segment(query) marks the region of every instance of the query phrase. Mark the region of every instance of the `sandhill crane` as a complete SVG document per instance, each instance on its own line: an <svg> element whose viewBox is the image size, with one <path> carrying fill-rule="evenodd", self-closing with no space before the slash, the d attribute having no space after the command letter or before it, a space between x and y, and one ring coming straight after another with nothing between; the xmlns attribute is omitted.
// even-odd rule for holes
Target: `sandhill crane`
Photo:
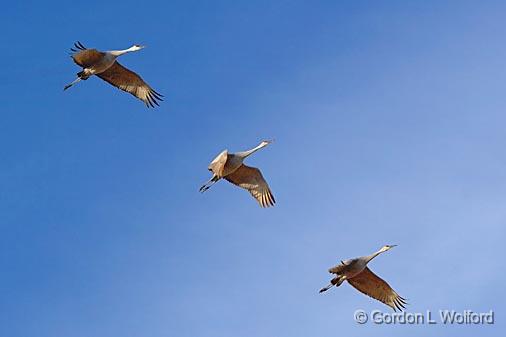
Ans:
<svg viewBox="0 0 506 337"><path fill-rule="evenodd" d="M271 143L273 141L262 141L259 145L252 149L247 151L233 153L229 153L226 149L218 155L210 164L207 169L213 173L212 178L199 189L203 193L219 180L223 178L232 183L249 191L252 196L257 200L261 207L267 207L275 205L275 200L269 187L262 175L259 169L244 165L243 162L247 157Z"/></svg>
<svg viewBox="0 0 506 337"><path fill-rule="evenodd" d="M95 49L88 49L79 42L74 43L76 49L71 48L72 53L71 56L75 63L83 68L82 72L77 73L77 78L72 82L64 87L65 90L82 80L85 80L94 75L98 77L118 88L135 96L141 100L149 107L153 107L158 104L157 100L162 100L163 95L159 94L154 90L137 74L122 66L116 59L123 54L140 50L145 46L135 45L127 49L107 51L103 52Z"/></svg>
<svg viewBox="0 0 506 337"><path fill-rule="evenodd" d="M403 309L406 304L406 300L400 296L383 280L372 272L367 265L371 260L380 254L387 251L397 245L385 245L378 251L370 255L343 261L338 265L329 269L329 272L337 276L332 279L330 284L320 290L320 293L328 290L333 286L337 287L342 284L345 279L355 288L361 292L391 307L394 311Z"/></svg>

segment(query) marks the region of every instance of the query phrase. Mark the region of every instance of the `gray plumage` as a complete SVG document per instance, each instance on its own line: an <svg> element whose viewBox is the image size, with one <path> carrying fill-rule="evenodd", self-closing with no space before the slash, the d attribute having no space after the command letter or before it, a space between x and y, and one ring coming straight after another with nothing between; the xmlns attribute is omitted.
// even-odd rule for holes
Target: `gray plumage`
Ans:
<svg viewBox="0 0 506 337"><path fill-rule="evenodd" d="M204 192L210 188L216 182L223 178L239 187L246 189L257 201L261 207L269 207L275 205L275 200L271 191L268 185L259 169L245 165L243 162L247 157L271 143L273 141L262 141L260 144L251 150L233 153L230 153L226 150L222 151L209 165L207 169L213 173L213 177L200 188L200 192Z"/></svg>
<svg viewBox="0 0 506 337"><path fill-rule="evenodd" d="M332 287L341 285L345 280L358 290L363 293L391 307L394 311L399 310L401 311L405 308L406 300L400 296L383 280L372 272L367 266L370 261L380 254L396 246L394 245L385 245L378 251L370 255L342 261L341 264L335 266L329 269L329 273L337 275L331 281L329 285L321 289L320 293L327 291Z"/></svg>
<svg viewBox="0 0 506 337"><path fill-rule="evenodd" d="M163 96L150 87L139 75L123 66L117 60L117 58L127 53L142 50L144 46L135 45L127 49L123 50L99 51L95 49L89 49L83 46L80 42L75 42L75 49L71 47L71 56L73 60L78 66L82 67L82 71L77 74L77 78L72 82L63 88L66 90L82 80L86 80L90 77L94 75L98 77L121 90L131 94L144 102L147 107L154 107L159 105L158 101L162 101Z"/></svg>

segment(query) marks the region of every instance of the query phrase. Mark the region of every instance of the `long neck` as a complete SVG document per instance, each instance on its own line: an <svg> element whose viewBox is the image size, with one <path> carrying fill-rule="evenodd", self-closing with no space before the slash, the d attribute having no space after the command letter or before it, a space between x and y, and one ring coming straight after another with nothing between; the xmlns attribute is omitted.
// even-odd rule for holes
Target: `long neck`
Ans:
<svg viewBox="0 0 506 337"><path fill-rule="evenodd" d="M114 50L107 52L114 56L117 57L127 53L130 52L134 51L131 46L131 48L126 49L122 50Z"/></svg>
<svg viewBox="0 0 506 337"><path fill-rule="evenodd" d="M372 254L367 256L366 259L366 263L368 263L377 256L383 252L383 250L380 250Z"/></svg>
<svg viewBox="0 0 506 337"><path fill-rule="evenodd" d="M248 157L249 156L260 149L266 146L267 145L262 143L260 144L254 148L250 150L239 152L236 153L236 155L241 157L244 158Z"/></svg>

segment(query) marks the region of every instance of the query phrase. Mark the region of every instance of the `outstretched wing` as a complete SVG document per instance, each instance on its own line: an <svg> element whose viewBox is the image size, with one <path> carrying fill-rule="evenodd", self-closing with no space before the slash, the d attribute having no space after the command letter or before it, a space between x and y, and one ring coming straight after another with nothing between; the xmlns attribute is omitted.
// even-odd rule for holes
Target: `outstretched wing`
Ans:
<svg viewBox="0 0 506 337"><path fill-rule="evenodd" d="M362 272L352 278L348 279L348 282L355 288L361 292L391 307L394 311L398 310L402 311L405 308L406 300L397 294L386 282L376 275L367 267Z"/></svg>
<svg viewBox="0 0 506 337"><path fill-rule="evenodd" d="M134 72L122 66L116 61L112 66L105 71L96 75L107 82L120 89L133 95L141 100L149 107L154 107L154 105L159 105L157 100L161 101L163 96L151 88L147 83L143 81L141 77Z"/></svg>
<svg viewBox="0 0 506 337"><path fill-rule="evenodd" d="M224 150L209 164L208 169L209 170L213 172L217 177L222 178L223 176L224 169L228 158L228 151Z"/></svg>
<svg viewBox="0 0 506 337"><path fill-rule="evenodd" d="M275 200L269 187L267 183L263 177L259 169L242 164L239 168L232 173L224 177L228 181L249 191L254 198L258 201L261 207L267 207L274 206Z"/></svg>
<svg viewBox="0 0 506 337"><path fill-rule="evenodd" d="M75 49L73 48L70 49L72 52L71 56L75 63L83 68L87 68L92 66L101 60L106 54L95 49L88 49L81 44L79 41L74 44Z"/></svg>
<svg viewBox="0 0 506 337"><path fill-rule="evenodd" d="M329 273L340 275L344 273L345 269L347 266L345 264L341 263L341 264L335 266L329 269Z"/></svg>

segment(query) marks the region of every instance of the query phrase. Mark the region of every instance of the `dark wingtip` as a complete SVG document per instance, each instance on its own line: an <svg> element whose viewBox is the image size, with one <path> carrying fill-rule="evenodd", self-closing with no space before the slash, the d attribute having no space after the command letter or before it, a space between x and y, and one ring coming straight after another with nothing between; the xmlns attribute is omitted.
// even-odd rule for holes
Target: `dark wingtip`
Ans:
<svg viewBox="0 0 506 337"><path fill-rule="evenodd" d="M163 97L165 96L161 94L154 90L152 90L155 94L161 97Z"/></svg>
<svg viewBox="0 0 506 337"><path fill-rule="evenodd" d="M163 99L158 96L157 95L152 89L147 95L148 100L149 100L157 106L160 106L158 102L159 101L163 101Z"/></svg>
<svg viewBox="0 0 506 337"><path fill-rule="evenodd" d="M84 50L86 49L82 44L80 41L78 41L74 43L74 47L79 50Z"/></svg>
<svg viewBox="0 0 506 337"><path fill-rule="evenodd" d="M148 100L150 104L151 107L154 108L155 108L154 104L154 100L149 94L148 96Z"/></svg>
<svg viewBox="0 0 506 337"><path fill-rule="evenodd" d="M152 97L153 98L157 99L158 100L163 101L162 97L164 97L155 91L156 90L151 89L149 93Z"/></svg>
<svg viewBox="0 0 506 337"><path fill-rule="evenodd" d="M403 298L399 296L397 296L397 297L392 300L394 301L392 301L395 307L401 311L403 311L404 308L405 310L405 305L407 304Z"/></svg>

